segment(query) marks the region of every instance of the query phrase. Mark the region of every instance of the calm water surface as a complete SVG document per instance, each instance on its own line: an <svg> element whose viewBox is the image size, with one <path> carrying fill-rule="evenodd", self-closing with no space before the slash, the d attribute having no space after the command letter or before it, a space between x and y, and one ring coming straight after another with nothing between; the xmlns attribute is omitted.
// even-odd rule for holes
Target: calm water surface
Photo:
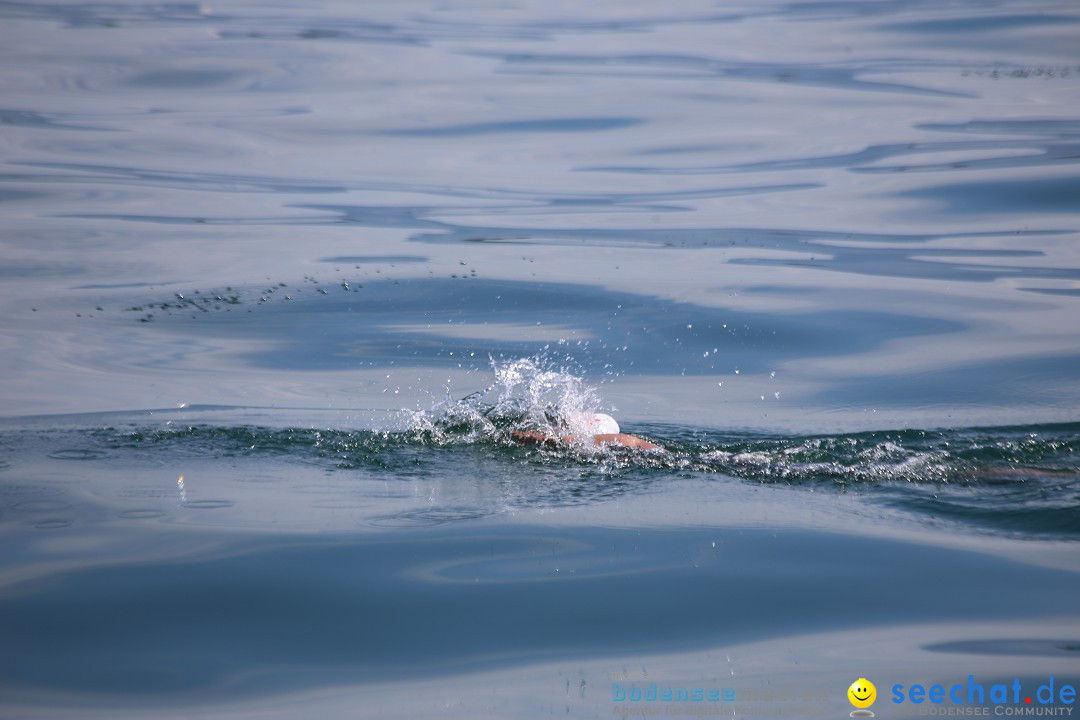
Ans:
<svg viewBox="0 0 1080 720"><path fill-rule="evenodd" d="M1021 684L1025 698L983 702L988 713L1076 710L1059 691L1080 684L1080 15L1075 2L511 2L249 2L203 4L0 2L0 707L5 718L626 717L635 714L846 717L852 680L876 683L878 716L913 717L972 705L894 703L894 685ZM575 410L604 410L666 452L518 446L510 435ZM731 689L736 700L668 702L617 698L652 687ZM1037 694L1054 677L1053 702Z"/></svg>

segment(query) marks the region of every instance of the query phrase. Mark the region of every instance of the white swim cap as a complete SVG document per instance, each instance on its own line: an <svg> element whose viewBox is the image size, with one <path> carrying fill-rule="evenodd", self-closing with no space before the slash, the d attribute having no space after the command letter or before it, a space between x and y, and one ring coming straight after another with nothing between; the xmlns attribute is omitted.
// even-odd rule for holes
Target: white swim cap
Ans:
<svg viewBox="0 0 1080 720"><path fill-rule="evenodd" d="M596 413L591 417L590 426L594 435L605 434L618 434L620 430L619 426L615 419L609 415L601 413Z"/></svg>

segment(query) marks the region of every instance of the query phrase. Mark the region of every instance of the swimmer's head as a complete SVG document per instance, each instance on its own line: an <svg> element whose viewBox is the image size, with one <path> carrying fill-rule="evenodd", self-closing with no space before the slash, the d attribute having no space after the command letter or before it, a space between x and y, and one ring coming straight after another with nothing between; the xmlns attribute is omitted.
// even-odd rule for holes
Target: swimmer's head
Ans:
<svg viewBox="0 0 1080 720"><path fill-rule="evenodd" d="M618 424L614 418L609 415L600 413L593 414L589 423L591 431L594 435L609 434L617 434L621 432Z"/></svg>
<svg viewBox="0 0 1080 720"><path fill-rule="evenodd" d="M581 412L576 412L565 415L560 423L567 433L578 436L587 436L610 434L618 434L620 431L618 423L609 415L601 413Z"/></svg>

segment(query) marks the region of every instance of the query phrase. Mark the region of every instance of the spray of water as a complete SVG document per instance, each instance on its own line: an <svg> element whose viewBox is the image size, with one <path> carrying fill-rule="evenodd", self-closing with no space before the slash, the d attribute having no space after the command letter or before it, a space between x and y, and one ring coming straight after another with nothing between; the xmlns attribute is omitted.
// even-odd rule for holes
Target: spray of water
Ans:
<svg viewBox="0 0 1080 720"><path fill-rule="evenodd" d="M588 421L594 413L605 409L595 387L589 386L573 368L559 365L542 356L509 360L490 360L495 381L486 389L459 399L449 396L430 410L413 412L410 421L410 430L437 444L492 441L509 442L515 432L535 432L552 437L574 436L587 437L591 435Z"/></svg>
<svg viewBox="0 0 1080 720"><path fill-rule="evenodd" d="M1036 513L1038 522L1065 533L1080 532L1074 512L1080 505L1077 453L1080 426L1070 424L1040 427L877 431L841 435L801 436L696 431L675 426L664 427L664 436L655 438L668 452L656 453L627 451L583 443L526 446L533 478L544 467L575 468L597 479L655 478L658 471L716 473L759 483L874 491L879 499L904 505L992 523L1026 522L1024 513ZM430 410L413 414L410 430L401 437L405 444L518 446L515 433L536 432L546 437L589 436L579 419L606 409L595 388L587 384L577 369L540 357L491 362L494 379L490 387L459 399L449 396Z"/></svg>

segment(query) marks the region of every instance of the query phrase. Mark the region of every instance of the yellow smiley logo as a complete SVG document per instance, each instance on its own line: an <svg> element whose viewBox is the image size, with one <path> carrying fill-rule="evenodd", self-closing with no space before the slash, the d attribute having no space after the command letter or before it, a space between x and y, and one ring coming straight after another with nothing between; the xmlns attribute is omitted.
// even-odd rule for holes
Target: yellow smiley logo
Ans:
<svg viewBox="0 0 1080 720"><path fill-rule="evenodd" d="M859 678L848 688L848 696L849 700L854 707L862 709L870 707L874 702L876 698L876 688L871 682L864 678Z"/></svg>

